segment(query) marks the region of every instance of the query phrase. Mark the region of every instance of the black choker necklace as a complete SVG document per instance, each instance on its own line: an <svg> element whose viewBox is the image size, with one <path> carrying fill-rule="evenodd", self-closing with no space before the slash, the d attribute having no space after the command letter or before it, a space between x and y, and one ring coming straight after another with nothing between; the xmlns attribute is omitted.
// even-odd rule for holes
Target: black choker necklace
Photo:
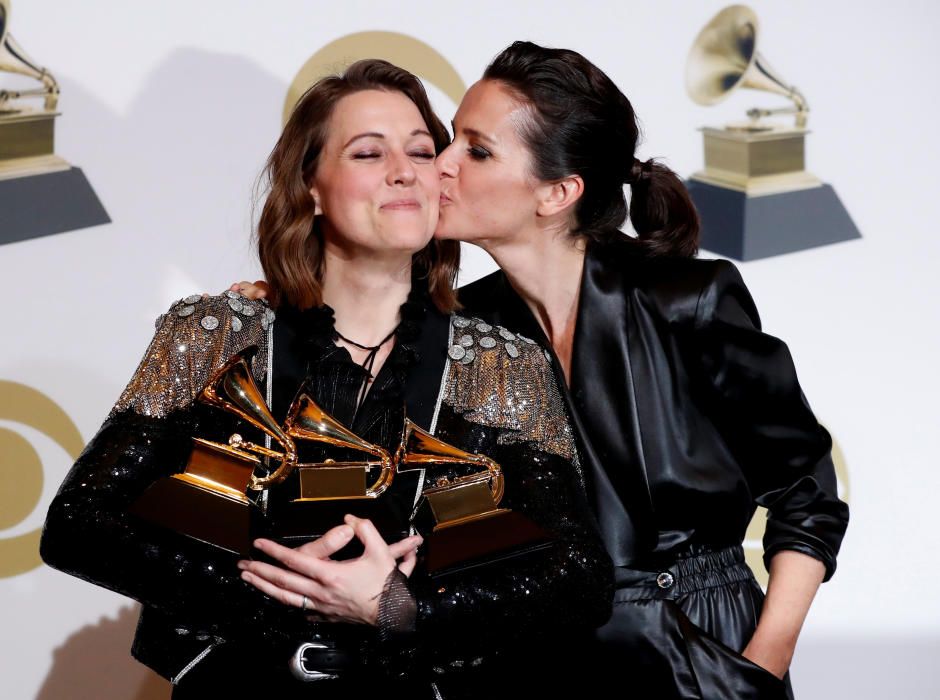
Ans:
<svg viewBox="0 0 940 700"><path fill-rule="evenodd" d="M366 370L370 377L374 379L372 371L377 354L380 348L390 340L394 336L398 329L397 325L386 337L377 344L373 346L366 346L344 336L337 330L333 329L334 340L339 339L357 348L368 352L366 357L361 366Z"/></svg>

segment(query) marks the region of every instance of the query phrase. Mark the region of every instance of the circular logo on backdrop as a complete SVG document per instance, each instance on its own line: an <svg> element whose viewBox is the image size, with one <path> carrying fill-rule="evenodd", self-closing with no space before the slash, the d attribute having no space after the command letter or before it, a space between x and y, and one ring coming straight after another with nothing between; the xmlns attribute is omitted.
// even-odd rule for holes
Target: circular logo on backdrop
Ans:
<svg viewBox="0 0 940 700"><path fill-rule="evenodd" d="M763 549L762 540L766 527L767 509L759 506L745 534L744 548L746 561L754 573L760 585L766 589L769 575L763 564ZM843 453L840 447L833 437L832 456L838 482L838 495L844 502L849 502L849 476Z"/></svg>
<svg viewBox="0 0 940 700"><path fill-rule="evenodd" d="M27 438L15 430L0 425L0 527L0 578L10 577L27 572L41 565L38 549L41 527L22 534L8 536L3 534L26 520L40 502L44 481L43 466L39 454ZM77 459L84 445L84 440L74 423L61 407L40 391L16 382L0 380L0 419L27 426L49 437L73 459Z"/></svg>
<svg viewBox="0 0 940 700"><path fill-rule="evenodd" d="M283 119L285 124L298 100L308 88L321 78L338 73L355 61L367 58L383 59L409 71L436 87L457 104L466 90L466 85L448 60L434 48L422 41L408 35L385 31L369 31L350 34L336 39L314 53L302 67L291 84L284 104Z"/></svg>

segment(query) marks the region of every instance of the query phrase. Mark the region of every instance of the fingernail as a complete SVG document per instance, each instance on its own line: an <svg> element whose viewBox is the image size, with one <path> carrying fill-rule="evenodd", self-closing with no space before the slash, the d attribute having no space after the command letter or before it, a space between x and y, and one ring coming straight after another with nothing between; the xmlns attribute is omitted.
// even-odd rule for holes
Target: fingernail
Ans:
<svg viewBox="0 0 940 700"><path fill-rule="evenodd" d="M243 560L239 560L237 563L237 567L241 570L245 570L248 566L247 562Z"/></svg>
<svg viewBox="0 0 940 700"><path fill-rule="evenodd" d="M251 582L251 575L249 572L245 571L241 573L241 579L247 582Z"/></svg>
<svg viewBox="0 0 940 700"><path fill-rule="evenodd" d="M266 543L265 541L261 539L256 539L253 544L257 548L262 550L266 547Z"/></svg>

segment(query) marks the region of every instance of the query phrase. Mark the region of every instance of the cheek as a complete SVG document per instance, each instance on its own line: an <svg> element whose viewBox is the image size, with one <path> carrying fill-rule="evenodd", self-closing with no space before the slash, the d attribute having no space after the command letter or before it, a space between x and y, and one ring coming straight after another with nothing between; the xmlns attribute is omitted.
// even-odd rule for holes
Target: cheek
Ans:
<svg viewBox="0 0 940 700"><path fill-rule="evenodd" d="M497 225L501 222L515 222L527 216L532 202L531 191L527 184L518 178L494 168L486 174L481 167L477 172L471 172L461 188L461 203L471 211L468 212L475 220L490 226Z"/></svg>
<svg viewBox="0 0 940 700"><path fill-rule="evenodd" d="M332 205L336 209L343 209L349 205L359 203L365 200L370 200L375 189L374 177L363 169L348 169L340 167L328 173L322 180L324 184L320 189L323 199L324 206Z"/></svg>
<svg viewBox="0 0 940 700"><path fill-rule="evenodd" d="M423 167L418 171L418 175L421 182L422 189L426 194L429 200L437 202L440 196L441 188L440 178L436 169L433 167Z"/></svg>

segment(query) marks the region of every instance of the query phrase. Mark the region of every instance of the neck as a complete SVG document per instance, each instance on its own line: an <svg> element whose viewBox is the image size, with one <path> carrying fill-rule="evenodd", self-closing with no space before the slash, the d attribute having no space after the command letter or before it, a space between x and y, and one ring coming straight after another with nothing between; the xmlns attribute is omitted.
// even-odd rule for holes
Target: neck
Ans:
<svg viewBox="0 0 940 700"><path fill-rule="evenodd" d="M324 303L332 307L335 313L337 331L348 338L366 346L375 345L382 341L399 322L400 307L406 301L411 288L411 255L377 259L350 258L327 248L322 286Z"/></svg>
<svg viewBox="0 0 940 700"><path fill-rule="evenodd" d="M570 343L574 330L585 249L583 241L572 236L568 229L554 230L534 229L530 232L524 232L509 241L487 241L486 249L506 275L511 285L529 307L556 351Z"/></svg>

